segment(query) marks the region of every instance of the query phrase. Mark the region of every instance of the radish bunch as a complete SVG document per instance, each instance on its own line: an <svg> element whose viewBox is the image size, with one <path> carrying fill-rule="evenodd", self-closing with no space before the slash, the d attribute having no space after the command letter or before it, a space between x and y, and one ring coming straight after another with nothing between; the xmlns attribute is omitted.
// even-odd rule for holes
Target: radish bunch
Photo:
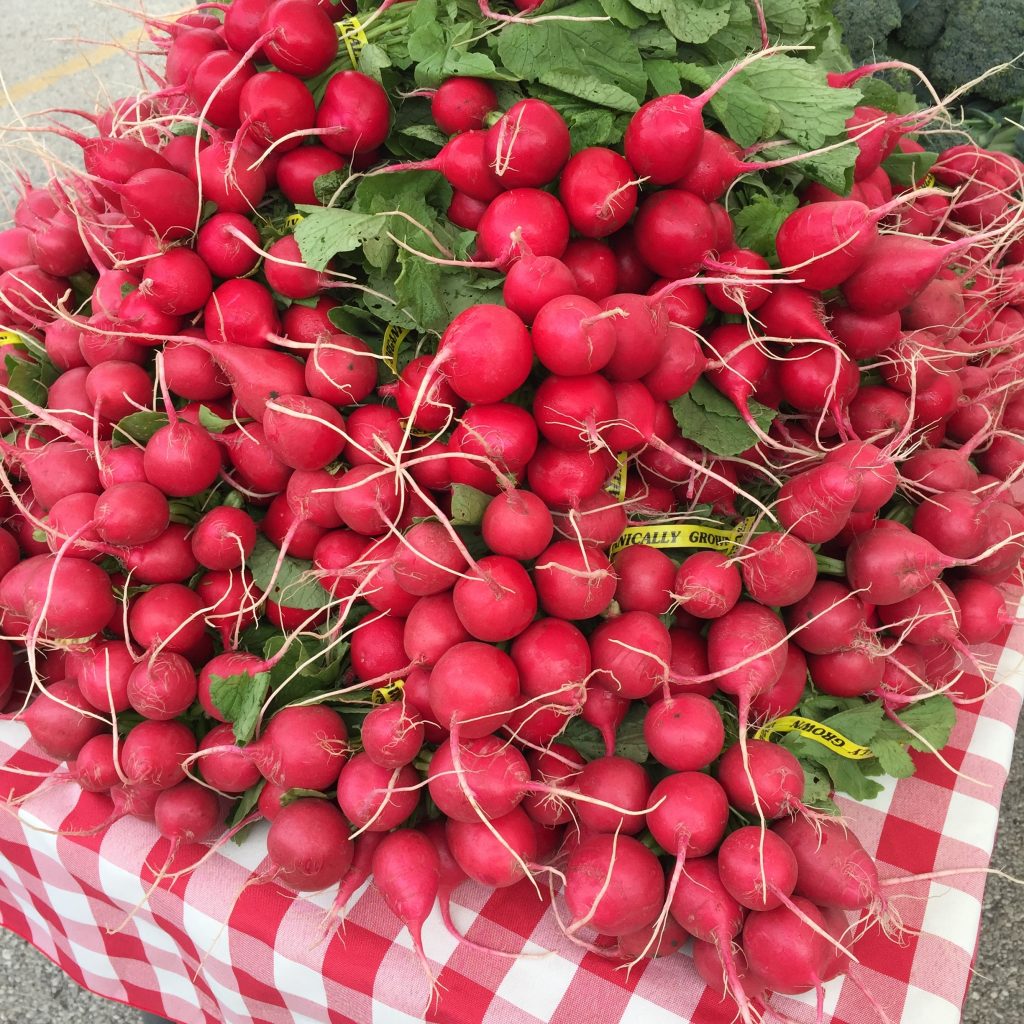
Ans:
<svg viewBox="0 0 1024 1024"><path fill-rule="evenodd" d="M236 0L224 10L151 26L167 55L160 89L102 111L80 143L84 167L26 191L0 241L0 321L13 340L0 375L2 471L0 699L74 782L111 798L110 816L148 816L175 843L215 838L231 802L229 835L259 817L271 820L263 878L303 891L338 887L335 915L369 874L410 930L429 975L419 930L433 906L466 878L498 888L551 873L562 883L567 939L627 960L670 953L692 936L695 967L751 1021L756 999L819 988L850 965L847 914L892 924L875 868L855 838L826 816L837 758L804 736L755 738L753 728L786 716L872 709L875 735L902 754L944 745L960 676L1010 619L1001 585L1018 579L1024 531L1018 361L1024 324L1021 161L965 143L929 157L911 136L942 111L897 115L867 105L857 74L819 82L846 115L829 143L770 161L748 160L715 99L740 77L791 59L758 45L696 97L654 89L598 143L578 144L568 103L472 75L440 75L396 49L395 30L429 15L428 0L382 8L358 29L379 62L359 62L343 2ZM851 187L838 195L810 173L833 149L842 152ZM458 14L493 59L514 59L484 31L489 12ZM514 20L497 37L558 30ZM741 182L752 171L765 174L763 192Z"/></svg>

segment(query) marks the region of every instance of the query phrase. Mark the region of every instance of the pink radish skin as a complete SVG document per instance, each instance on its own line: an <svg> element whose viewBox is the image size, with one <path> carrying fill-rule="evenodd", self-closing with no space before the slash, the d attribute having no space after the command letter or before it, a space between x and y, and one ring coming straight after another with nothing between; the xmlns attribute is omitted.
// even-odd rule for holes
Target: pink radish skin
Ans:
<svg viewBox="0 0 1024 1024"><path fill-rule="evenodd" d="M199 766L203 779L216 789L228 794L241 793L260 782L262 778L243 748L230 749L235 743L233 725L228 722L213 727L199 743ZM269 782L264 788L271 789Z"/></svg>
<svg viewBox="0 0 1024 1024"><path fill-rule="evenodd" d="M750 773L754 780L754 790L744 768L744 759L740 744L734 744L725 751L717 767L717 777L728 796L729 803L745 814L758 815L758 806L766 819L773 820L799 809L805 786L803 770L795 756L780 745L758 740L748 740L746 744Z"/></svg>
<svg viewBox="0 0 1024 1024"><path fill-rule="evenodd" d="M343 720L338 713L322 705L285 707L270 719L259 738L248 745L247 750L254 763L267 780L284 788L325 789L334 784L348 754L347 731Z"/></svg>
<svg viewBox="0 0 1024 1024"><path fill-rule="evenodd" d="M794 994L820 988L830 949L827 939L813 930L787 907L781 906L775 909L751 914L746 921L743 931L743 945L750 967L774 991L786 994ZM819 908L807 900L799 898L793 901L800 911L814 922L821 930L825 931L825 920ZM779 949L786 949L785 957L779 957Z"/></svg>
<svg viewBox="0 0 1024 1024"><path fill-rule="evenodd" d="M595 803L579 801L575 809L581 823L592 832L634 835L642 831L645 823L643 814L651 794L651 782L643 767L623 757L607 756L592 761L585 765L575 780L579 793L598 801L607 800L611 806L600 806ZM614 799L609 799L610 794L615 794Z"/></svg>
<svg viewBox="0 0 1024 1024"><path fill-rule="evenodd" d="M348 824L342 814L329 801L312 798L303 798L284 806L275 814L267 838L267 852L276 869L273 879L292 889L299 891L318 891L332 887L342 879L352 863L353 847L350 841Z"/></svg>
<svg viewBox="0 0 1024 1024"><path fill-rule="evenodd" d="M535 860L537 852L537 839L533 823L521 809L517 807L505 815L486 823L481 821L463 822L449 820L446 826L446 834L452 856L468 877L488 886L499 888L512 885L524 877L524 869L520 861L528 865ZM509 851L508 846L518 855L518 861Z"/></svg>
<svg viewBox="0 0 1024 1024"><path fill-rule="evenodd" d="M586 839L577 846L570 857L566 873L565 899L574 921L605 934L616 935L631 933L652 923L657 918L664 896L664 880L661 866L653 853L630 836L600 835Z"/></svg>
<svg viewBox="0 0 1024 1024"><path fill-rule="evenodd" d="M491 201L478 224L478 243L481 255L486 260L494 260L505 270L517 259L523 255L561 257L568 243L570 227L564 208L555 197L539 189L515 188L500 194Z"/></svg>
<svg viewBox="0 0 1024 1024"><path fill-rule="evenodd" d="M488 735L503 724L518 701L519 681L514 662L508 655L494 647L477 641L468 641L450 648L438 661L431 672L429 685L430 703L437 721L443 726L454 730L457 725L461 738L472 739Z"/></svg>
<svg viewBox="0 0 1024 1024"><path fill-rule="evenodd" d="M197 699L197 679L195 671L183 656L170 653L162 653L139 663L131 671L127 681L127 697L132 709L152 720L169 721L184 713Z"/></svg>
<svg viewBox="0 0 1024 1024"><path fill-rule="evenodd" d="M431 98L431 115L439 129L447 135L484 128L486 115L498 107L498 99L491 85L482 79L469 77L453 77L443 81Z"/></svg>
<svg viewBox="0 0 1024 1024"><path fill-rule="evenodd" d="M733 609L739 599L742 588L740 573L727 557L717 552L707 551L694 554L685 559L676 573L673 585L672 595L678 606L700 619L716 619Z"/></svg>
<svg viewBox="0 0 1024 1024"><path fill-rule="evenodd" d="M718 865L722 883L733 898L747 909L762 912L782 905L783 899L791 896L797 883L798 867L796 858L788 844L774 832L766 831L758 826L745 826L731 833L722 843L717 855Z"/></svg>
<svg viewBox="0 0 1024 1024"><path fill-rule="evenodd" d="M481 526L484 541L494 554L503 555L522 561L529 561L535 558L550 544L553 532L553 520L547 506L533 492L511 489L501 493L490 502L485 510Z"/></svg>
<svg viewBox="0 0 1024 1024"><path fill-rule="evenodd" d="M393 770L376 765L365 753L358 753L345 764L337 781L337 800L347 819L359 828L377 832L387 832L405 822L415 810L419 800L419 794L416 787L420 777L409 765Z"/></svg>
<svg viewBox="0 0 1024 1024"><path fill-rule="evenodd" d="M61 761L73 759L88 741L108 728L100 717L88 717L96 713L74 683L60 680L42 689L25 711L23 720L35 742L50 756Z"/></svg>
<svg viewBox="0 0 1024 1024"><path fill-rule="evenodd" d="M814 552L805 542L790 534L768 532L755 535L747 543L740 566L745 589L753 599L766 606L779 607L791 605L807 596L817 580L817 565Z"/></svg>
<svg viewBox="0 0 1024 1024"><path fill-rule="evenodd" d="M390 106L386 92L376 80L357 71L341 71L330 78L318 110L316 126L320 131L322 145L345 157L372 152L384 142L390 130Z"/></svg>
<svg viewBox="0 0 1024 1024"><path fill-rule="evenodd" d="M667 629L655 615L642 611L632 611L605 619L590 636L590 643L594 683L620 696L630 699L640 699L652 693L664 679L666 666L671 652L671 641Z"/></svg>
<svg viewBox="0 0 1024 1024"><path fill-rule="evenodd" d="M944 569L954 564L953 560L939 552L928 540L906 531L883 530L877 527L856 536L846 552L847 579L855 589L864 590L863 599L875 605L892 604L918 593L935 580Z"/></svg>
<svg viewBox="0 0 1024 1024"><path fill-rule="evenodd" d="M559 193L573 228L577 233L588 238L603 238L626 226L636 207L638 191L633 170L623 157L611 150L600 147L591 147L577 152L566 165L559 180Z"/></svg>
<svg viewBox="0 0 1024 1024"><path fill-rule="evenodd" d="M138 724L130 731L123 741L121 757L126 776L131 784L148 786L157 789L168 789L183 781L186 776L181 763L198 749L196 740L191 730L182 723L174 721L147 721Z"/></svg>
<svg viewBox="0 0 1024 1024"><path fill-rule="evenodd" d="M722 750L725 733L721 716L713 702L706 697L695 693L683 693L659 701L651 705L644 719L644 736L650 751L659 763L678 772L696 771L709 766Z"/></svg>
<svg viewBox="0 0 1024 1024"><path fill-rule="evenodd" d="M417 955L433 986L433 974L422 945L422 928L432 910L439 893L441 878L441 864L435 844L424 834L413 829L401 829L384 837L374 852L372 862L372 875L375 885L384 896L389 908L409 930Z"/></svg>
<svg viewBox="0 0 1024 1024"><path fill-rule="evenodd" d="M486 133L485 150L487 162L499 184L506 189L533 188L544 186L554 180L569 158L570 148L569 130L562 116L551 106L541 100L530 98L515 103Z"/></svg>
<svg viewBox="0 0 1024 1024"><path fill-rule="evenodd" d="M459 750L460 770L456 771L450 739L441 744L435 752L428 770L428 786L431 797L445 816L452 821L473 822L501 817L510 812L522 801L529 789L530 773L525 759L517 749L493 735L461 742Z"/></svg>
<svg viewBox="0 0 1024 1024"><path fill-rule="evenodd" d="M573 541L557 541L538 556L533 575L540 607L549 615L572 620L591 618L605 610L614 598L615 576L607 556L597 548L586 545L583 551Z"/></svg>
<svg viewBox="0 0 1024 1024"><path fill-rule="evenodd" d="M661 616L668 612L673 600L671 596L676 575L675 565L670 558L657 549L641 545L632 545L619 552L613 560L613 568L619 579L615 593L615 600L623 612L642 611Z"/></svg>
<svg viewBox="0 0 1024 1024"><path fill-rule="evenodd" d="M796 602L786 610L786 623L793 632L792 642L808 653L822 654L852 646L865 626L865 610L861 595L852 595L849 587L834 580L821 579L814 584L806 597Z"/></svg>

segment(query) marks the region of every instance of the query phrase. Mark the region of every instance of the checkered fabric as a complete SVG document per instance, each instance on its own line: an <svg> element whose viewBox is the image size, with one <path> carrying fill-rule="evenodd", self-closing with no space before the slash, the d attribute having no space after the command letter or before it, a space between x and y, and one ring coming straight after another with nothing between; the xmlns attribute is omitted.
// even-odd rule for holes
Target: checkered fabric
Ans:
<svg viewBox="0 0 1024 1024"><path fill-rule="evenodd" d="M424 943L440 986L440 997L427 1007L427 985L406 931L371 887L361 889L350 907L344 932L323 941L320 928L332 894L296 897L273 884L258 884L265 834L258 829L239 847L229 844L172 887L165 880L126 922L170 852L151 824L128 818L90 834L110 812L110 802L65 782L35 795L17 812L0 813L0 923L27 939L78 983L104 996L189 1024L336 1024L430 1020L442 1024L611 1024L730 1024L734 1015L701 983L684 955L625 970L563 939L545 890L538 896L526 881L497 893L468 882L455 892L454 922L476 942L531 954L514 960L483 954L457 942L444 930L436 908L424 932ZM944 758L959 776L933 756L916 755L917 777L891 785L870 804L842 803L857 834L877 860L883 878L989 864L1024 685L1024 629L1018 629L980 656L998 664L999 685L977 703L964 705ZM906 1024L954 1024L959 1021L975 952L985 875L977 872L934 882L903 881L888 887L907 928L899 945L872 930L856 947L861 963L825 988L828 1024L865 1024L879 1019L860 988L871 992L891 1021ZM1 722L0 763L36 771L49 767L19 723ZM812 1000L774 997L765 1020L815 1021ZM0 772L3 788L34 789L39 778ZM960 688L981 697L983 685L975 678Z"/></svg>

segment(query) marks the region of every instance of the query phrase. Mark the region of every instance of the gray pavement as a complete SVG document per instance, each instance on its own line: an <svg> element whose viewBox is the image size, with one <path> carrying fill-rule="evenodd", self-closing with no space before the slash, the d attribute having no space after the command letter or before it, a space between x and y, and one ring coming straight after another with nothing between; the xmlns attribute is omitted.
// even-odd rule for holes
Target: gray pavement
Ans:
<svg viewBox="0 0 1024 1024"><path fill-rule="evenodd" d="M28 117L30 111L62 106L92 109L95 96L118 97L137 91L141 84L137 67L123 55L109 59L95 49L97 41L124 39L138 22L118 10L85 0L0 0L0 75L16 99L14 111L0 99L0 126L16 123L18 113L31 125L41 120ZM11 934L0 930L0 1024L138 1024L137 1012L82 991L45 957ZM1016 886L996 878L987 886L980 955L962 1024L1020 1024L1024 1019L1024 899ZM993 864L1011 873L1020 873L1024 864L1024 755L1018 754L1005 792ZM20 166L40 176L40 165L31 153L33 137L0 130L0 224L12 194L13 170ZM148 0L144 8L153 14L166 14L183 6L172 0ZM73 159L73 147L57 148L62 159Z"/></svg>

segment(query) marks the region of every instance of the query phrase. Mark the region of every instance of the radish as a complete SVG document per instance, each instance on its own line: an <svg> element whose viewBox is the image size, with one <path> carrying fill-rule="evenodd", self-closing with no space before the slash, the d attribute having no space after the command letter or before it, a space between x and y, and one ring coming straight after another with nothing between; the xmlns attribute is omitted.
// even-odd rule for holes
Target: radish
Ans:
<svg viewBox="0 0 1024 1024"><path fill-rule="evenodd" d="M445 592L421 598L413 606L405 620L403 636L403 646L408 658L411 662L430 668L451 646L472 639L458 618L450 592ZM345 597L345 590L333 589L334 596ZM314 561L324 556L315 555Z"/></svg>
<svg viewBox="0 0 1024 1024"><path fill-rule="evenodd" d="M522 561L529 561L535 558L550 544L554 529L551 513L541 499L531 492L512 488L499 494L490 502L485 510L481 525L483 539L492 552Z"/></svg>
<svg viewBox="0 0 1024 1024"><path fill-rule="evenodd" d="M363 720L360 736L366 754L373 762L381 767L394 770L412 762L418 754L424 742L424 725L419 713L400 702L373 708Z"/></svg>
<svg viewBox="0 0 1024 1024"><path fill-rule="evenodd" d="M446 835L452 856L467 876L485 885L497 888L513 885L526 875L528 865L536 858L537 846L536 833L532 822L520 808L516 807L506 815L489 821L462 822L449 820L446 826Z"/></svg>
<svg viewBox="0 0 1024 1024"><path fill-rule="evenodd" d="M786 994L801 993L812 987L818 991L821 1002L821 987L829 954L829 940L822 935L825 931L825 920L819 908L806 899L798 899L793 901L801 917L785 906L749 915L743 929L743 946L749 966L772 990ZM779 949L786 949L785 957L779 957ZM808 921L817 927L813 930Z"/></svg>
<svg viewBox="0 0 1024 1024"><path fill-rule="evenodd" d="M485 138L485 153L487 162L500 185L506 189L536 188L546 185L555 179L569 158L570 150L569 130L563 118L553 107L541 100L531 98L518 101L488 129Z"/></svg>
<svg viewBox="0 0 1024 1024"><path fill-rule="evenodd" d="M285 707L270 719L259 738L248 745L247 752L260 772L268 781L284 788L325 789L334 784L349 752L346 726L337 712L323 705Z"/></svg>
<svg viewBox="0 0 1024 1024"><path fill-rule="evenodd" d="M836 537L846 524L861 495L863 485L861 473L835 462L826 461L818 466L791 477L780 487L776 508L779 522L801 540L809 544L820 543Z"/></svg>
<svg viewBox="0 0 1024 1024"><path fill-rule="evenodd" d="M753 599L764 605L778 607L792 605L806 597L817 582L817 564L814 552L806 543L792 534L769 532L755 535L747 543L740 565L744 588Z"/></svg>
<svg viewBox="0 0 1024 1024"><path fill-rule="evenodd" d="M570 226L564 209L558 199L539 189L515 188L500 194L492 200L478 223L477 240L481 256L486 260L495 261L505 270L517 259L524 255L561 257L568 243Z"/></svg>
<svg viewBox="0 0 1024 1024"><path fill-rule="evenodd" d="M603 310L602 306L580 294L554 297L540 309L534 318L532 334L533 347L540 362L551 372L567 376L578 376L601 370L611 359L616 347L617 335L611 317L617 315Z"/></svg>
<svg viewBox="0 0 1024 1024"><path fill-rule="evenodd" d="M447 135L454 135L460 132L484 129L487 115L498 107L498 99L491 85L482 79L470 77L451 77L442 82L431 98L431 115L439 129Z"/></svg>
<svg viewBox="0 0 1024 1024"><path fill-rule="evenodd" d="M238 110L243 123L236 138L245 137L262 148L277 143L276 150L281 153L294 149L301 144L301 138L291 138L283 142L284 137L313 127L316 119L316 108L313 97L300 78L282 71L272 71L257 74L247 80L240 93Z"/></svg>
<svg viewBox="0 0 1024 1024"><path fill-rule="evenodd" d="M344 158L323 146L315 145L292 149L284 153L277 166L277 186L289 201L294 204L316 205L320 203L314 188L316 180L322 176L342 171L348 165ZM277 151L288 149L288 144L279 146Z"/></svg>
<svg viewBox="0 0 1024 1024"><path fill-rule="evenodd" d="M854 589L863 590L865 599L875 605L892 604L918 593L939 577L942 571L954 564L954 560L944 555L924 538L904 530L889 530L876 527L856 536L847 550L846 559L847 578Z"/></svg>
<svg viewBox="0 0 1024 1024"><path fill-rule="evenodd" d="M360 72L351 70L336 73L329 78L317 114L316 127L322 143L327 148L345 157L372 152L384 142L390 130L390 108L386 91L376 80Z"/></svg>
<svg viewBox="0 0 1024 1024"><path fill-rule="evenodd" d="M146 721L134 726L122 742L121 759L127 779L131 785L141 785L161 790L168 789L183 781L186 777L182 762L197 750L196 739L191 729L182 723L174 721Z"/></svg>
<svg viewBox="0 0 1024 1024"><path fill-rule="evenodd" d="M616 602L623 612L643 611L662 616L668 611L672 602L673 583L676 577L676 569L673 561L659 550L642 545L632 545L617 554L613 560L613 568L618 577L615 595Z"/></svg>
<svg viewBox="0 0 1024 1024"><path fill-rule="evenodd" d="M460 744L457 754L459 765L457 769L451 740L442 743L432 757L428 773L428 784L431 798L446 817L454 821L470 822L501 817L508 813L522 801L530 786L530 773L525 759L517 749L492 735L468 740Z"/></svg>
<svg viewBox="0 0 1024 1024"><path fill-rule="evenodd" d="M49 756L61 761L70 760L76 757L87 742L109 728L104 720L98 716L73 682L59 681L42 688L24 712L23 720L33 739Z"/></svg>
<svg viewBox="0 0 1024 1024"><path fill-rule="evenodd" d="M734 607L739 599L742 588L740 573L724 554L712 551L704 551L688 556L679 567L675 575L671 595L678 607L685 609L688 613L702 619L713 619L725 614Z"/></svg>
<svg viewBox="0 0 1024 1024"><path fill-rule="evenodd" d="M200 215L200 197L194 183L184 176L168 169L153 168L137 172L120 187L121 207L128 220L140 230L153 232L160 241L167 243L180 240L194 234Z"/></svg>
<svg viewBox="0 0 1024 1024"><path fill-rule="evenodd" d="M716 706L706 697L696 693L681 693L658 701L651 705L644 719L644 736L651 753L661 765L678 772L697 771L710 765L718 756L723 746L725 733L721 716Z"/></svg>
<svg viewBox="0 0 1024 1024"><path fill-rule="evenodd" d="M331 405L317 398L300 395L282 395L273 398L265 407L263 422L267 443L275 455L286 465L298 470L312 471L324 468L339 456L346 443L343 418Z"/></svg>
<svg viewBox="0 0 1024 1024"><path fill-rule="evenodd" d="M756 826L745 826L733 832L722 842L717 855L717 862L722 883L733 898L747 909L761 912L785 905L797 885L798 867L796 857L787 843L775 833Z"/></svg>
<svg viewBox="0 0 1024 1024"><path fill-rule="evenodd" d="M559 180L559 194L573 229L586 238L602 238L615 232L627 224L636 208L638 192L632 169L625 159L613 151L602 147L591 147L579 151L566 163Z"/></svg>
<svg viewBox="0 0 1024 1024"><path fill-rule="evenodd" d="M192 497L210 487L217 478L221 467L221 453L217 444L205 429L174 416L171 423L158 429L146 444L144 455L144 468L148 482L166 495L174 497Z"/></svg>
<svg viewBox="0 0 1024 1024"><path fill-rule="evenodd" d="M570 541L557 541L538 556L533 574L539 605L547 614L571 620L591 618L605 610L614 598L615 576L607 556L599 549L590 545L579 545Z"/></svg>
<svg viewBox="0 0 1024 1024"><path fill-rule="evenodd" d="M614 253L605 243L589 239L571 240L562 256L562 260L572 273L576 281L578 294L595 302L599 302L615 291L617 284L617 271Z"/></svg>
<svg viewBox="0 0 1024 1024"><path fill-rule="evenodd" d="M337 800L346 818L360 829L379 832L387 832L408 820L415 810L419 800L418 784L419 777L413 768L407 765L393 770L376 764L366 753L357 753L343 766L337 781Z"/></svg>
<svg viewBox="0 0 1024 1024"><path fill-rule="evenodd" d="M553 256L535 255L526 255L519 258L508 270L503 286L503 296L506 306L514 312L526 323L532 323L542 308L552 299L575 294L577 290L576 277L566 264Z"/></svg>
<svg viewBox="0 0 1024 1024"><path fill-rule="evenodd" d="M749 766L749 778L744 766L743 750L738 742L727 748L718 764L716 772L718 780L728 796L729 803L745 814L752 815L762 814L767 820L774 820L801 810L805 783L803 770L795 755L782 746L761 740L747 740L746 753Z"/></svg>
<svg viewBox="0 0 1024 1024"><path fill-rule="evenodd" d="M197 695L197 682L196 673L185 658L177 654L163 652L135 665L127 679L126 695L131 707L140 714L153 721L169 721L184 713L195 702Z"/></svg>
<svg viewBox="0 0 1024 1024"><path fill-rule="evenodd" d="M255 269L259 262L259 232L251 222L239 213L218 212L205 221L198 231L195 244L197 253L213 274L226 279L242 277ZM247 245L242 239L246 239L252 245Z"/></svg>
<svg viewBox="0 0 1024 1024"><path fill-rule="evenodd" d="M438 347L438 360L456 393L465 400L476 404L500 402L524 383L531 369L533 352L529 333L521 320L513 313L503 307L480 303L460 313L445 330Z"/></svg>
<svg viewBox="0 0 1024 1024"><path fill-rule="evenodd" d="M455 645L442 655L430 673L430 704L438 722L452 731L453 739L458 737L472 739L488 735L506 721L514 706L519 692L519 681L514 662L507 654L489 645L474 640Z"/></svg>
<svg viewBox="0 0 1024 1024"><path fill-rule="evenodd" d="M296 891L316 891L326 889L336 884L342 879L352 863L353 849L347 824L341 813L329 801L312 798L302 798L284 806L276 813L267 836L267 851L274 868L273 879Z"/></svg>
<svg viewBox="0 0 1024 1024"><path fill-rule="evenodd" d="M707 204L696 196L681 189L672 188L648 197L640 206L634 226L634 235L638 251L645 264L661 276L672 280L690 276L698 270L710 250L715 247L715 228Z"/></svg>
<svg viewBox="0 0 1024 1024"><path fill-rule="evenodd" d="M227 506L221 506L209 511L197 524L191 535L191 548L198 562L208 569L228 570L240 567L253 551L256 539L256 527L251 517L243 510Z"/></svg>
<svg viewBox="0 0 1024 1024"><path fill-rule="evenodd" d="M422 833L413 829L401 829L384 837L373 854L372 871L374 883L384 896L389 908L408 928L418 957L430 981L432 992L436 983L422 944L422 928L438 897L441 878L441 864L437 850L432 840Z"/></svg>
<svg viewBox="0 0 1024 1024"><path fill-rule="evenodd" d="M278 332L279 321L273 296L266 287L251 279L233 279L223 283L214 290L204 308L204 321L207 337L217 345L211 352L229 376L233 376L231 367L221 362L222 350L229 346L231 351L241 347L260 349L269 346L268 336Z"/></svg>
<svg viewBox="0 0 1024 1024"><path fill-rule="evenodd" d="M573 920L571 931L586 926L605 934L617 935L631 933L656 921L664 896L664 876L658 860L646 847L632 837L606 834L584 839L571 853L566 871L565 899Z"/></svg>
<svg viewBox="0 0 1024 1024"><path fill-rule="evenodd" d="M590 636L590 644L593 668L593 678L596 684L630 700L649 696L664 679L671 648L668 631L655 615L642 611L632 611L605 619Z"/></svg>

